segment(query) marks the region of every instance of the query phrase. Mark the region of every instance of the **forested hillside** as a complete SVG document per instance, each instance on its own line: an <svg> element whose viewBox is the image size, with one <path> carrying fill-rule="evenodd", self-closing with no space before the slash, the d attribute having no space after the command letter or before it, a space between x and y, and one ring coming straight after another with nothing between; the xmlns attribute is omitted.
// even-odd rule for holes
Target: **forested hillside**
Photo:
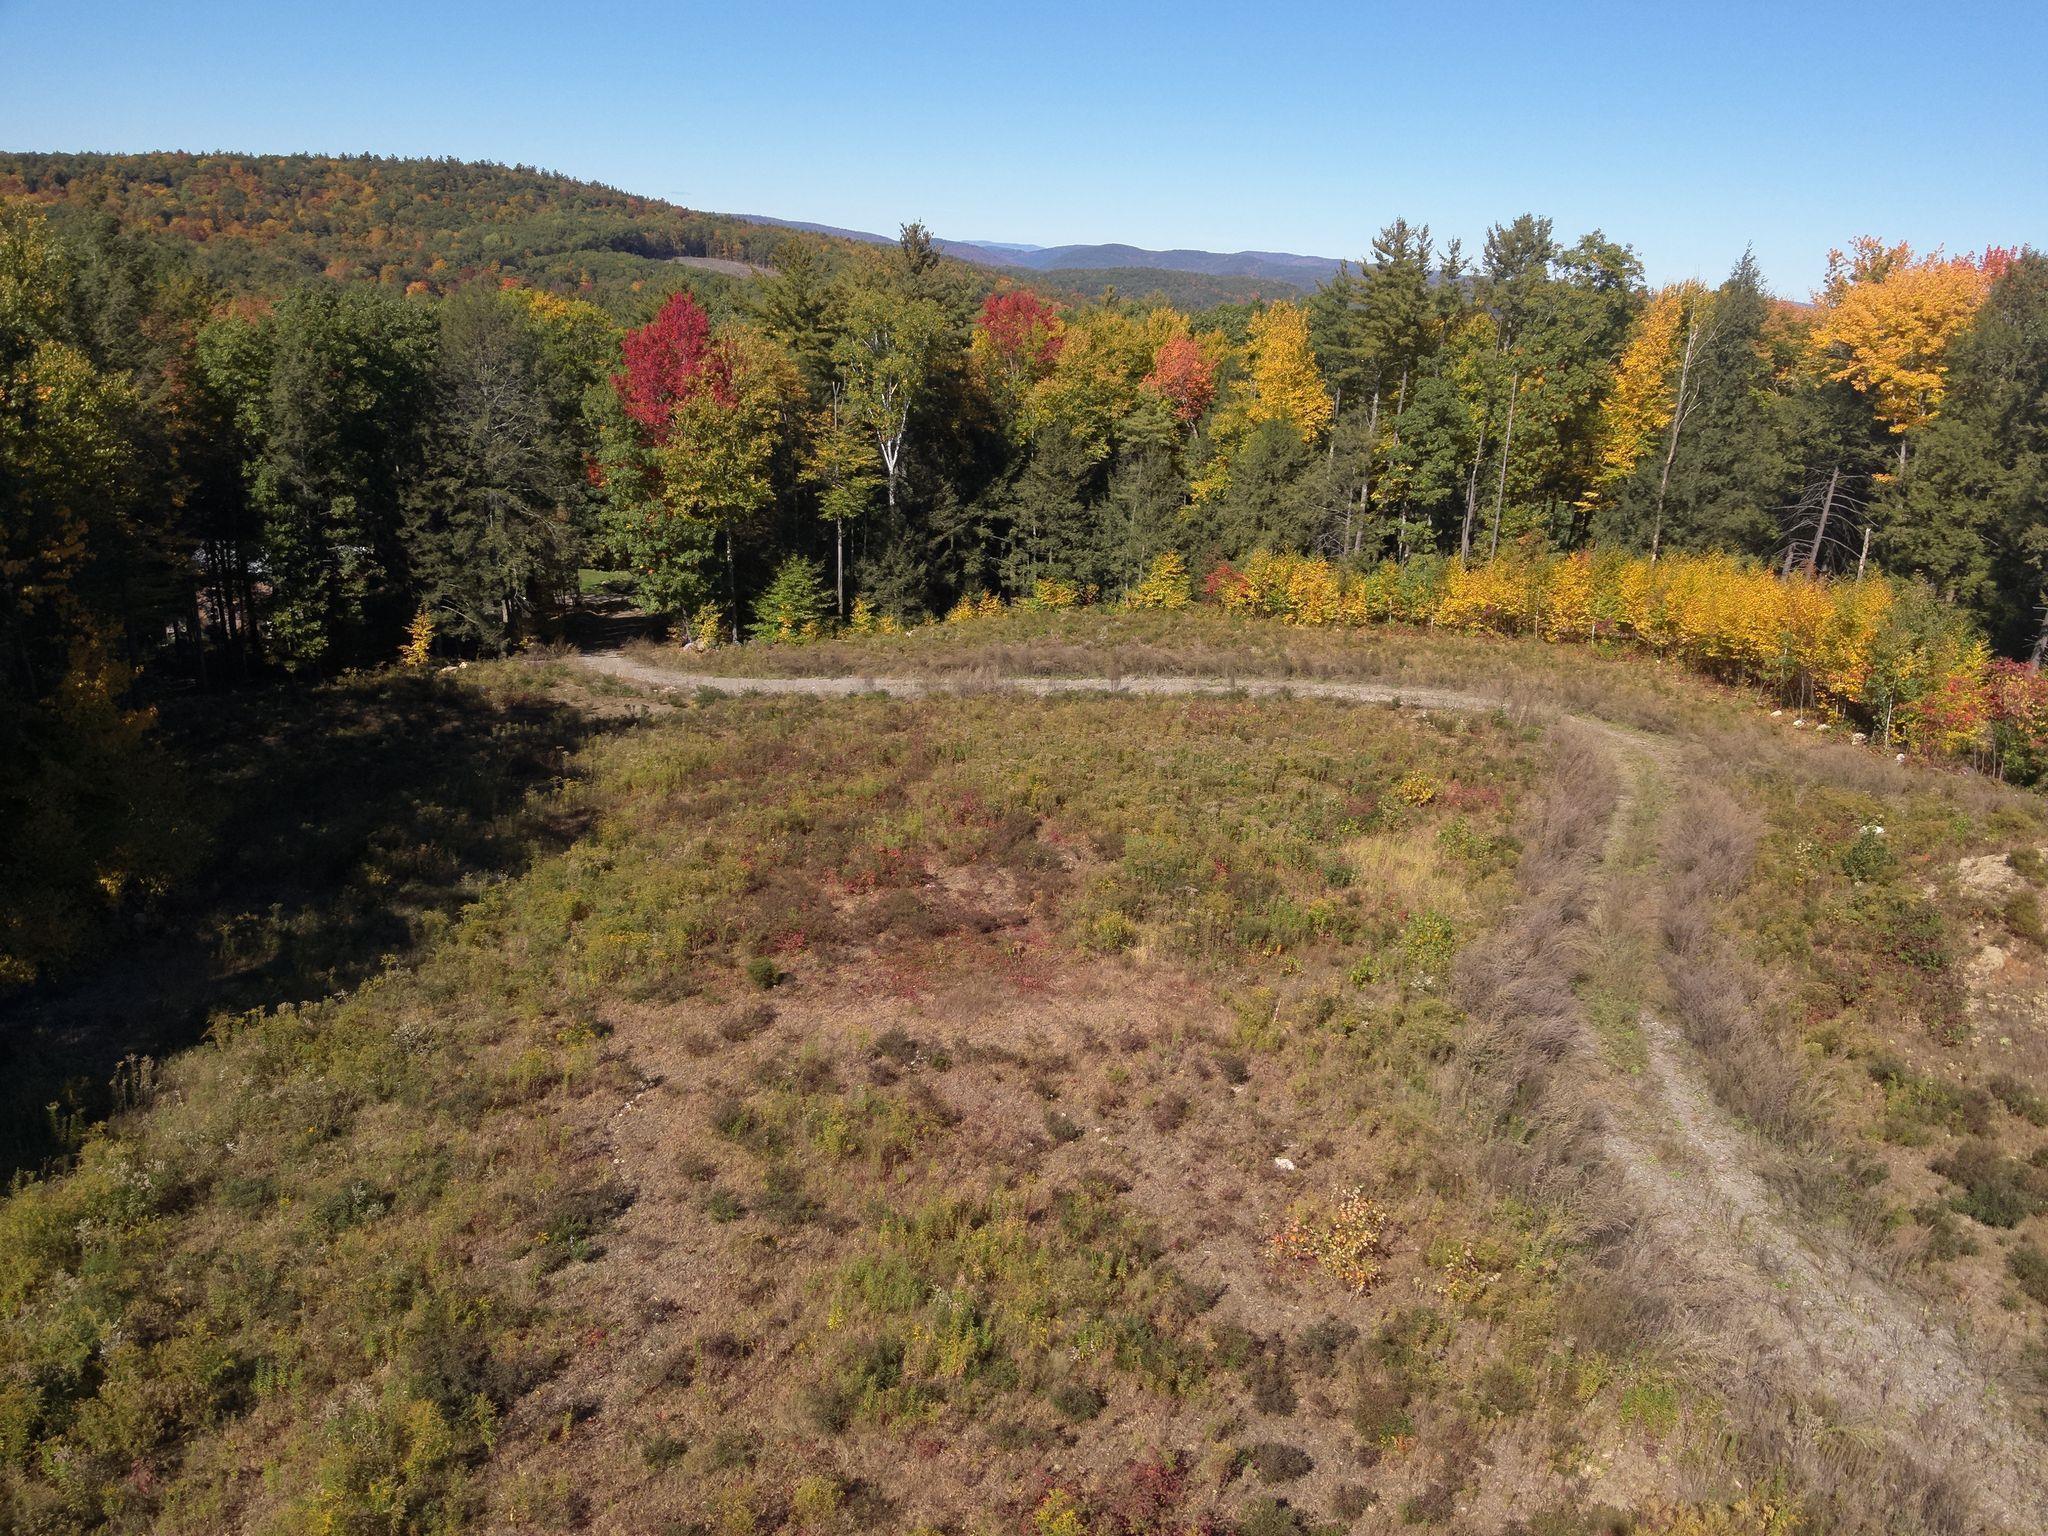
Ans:
<svg viewBox="0 0 2048 1536"><path fill-rule="evenodd" d="M275 293L312 276L440 292L479 278L514 276L535 284L616 293L646 284L676 286L660 265L675 257L715 257L767 265L784 236L783 231L525 167L431 159L174 153L119 155L0 152L0 197L16 196L61 215L108 215L125 233L165 235L192 242L208 277L235 292Z"/></svg>

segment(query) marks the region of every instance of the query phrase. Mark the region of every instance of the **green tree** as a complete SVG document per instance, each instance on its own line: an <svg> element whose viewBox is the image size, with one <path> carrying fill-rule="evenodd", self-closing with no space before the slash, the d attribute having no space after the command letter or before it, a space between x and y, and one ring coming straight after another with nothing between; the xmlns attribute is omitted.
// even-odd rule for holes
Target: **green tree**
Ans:
<svg viewBox="0 0 2048 1536"><path fill-rule="evenodd" d="M822 244L806 235L793 234L777 247L774 274L758 281L750 308L764 331L783 345L794 358L812 400L826 399L833 381L833 345L837 333L836 298Z"/></svg>
<svg viewBox="0 0 2048 1536"><path fill-rule="evenodd" d="M400 529L402 491L418 468L422 421L433 388L439 329L432 311L378 289L318 285L296 290L262 322L223 321L202 343L201 360L230 400L253 455L248 471L270 591L265 613L268 648L287 668L298 670L388 654L409 615Z"/></svg>
<svg viewBox="0 0 2048 1536"><path fill-rule="evenodd" d="M675 406L668 438L654 449L664 507L669 515L707 530L724 542L733 638L740 639L736 541L775 501L775 465L801 385L786 354L757 334L742 329L728 332L718 342L725 352L727 387L697 389Z"/></svg>
<svg viewBox="0 0 2048 1536"><path fill-rule="evenodd" d="M2013 258L1992 284L1972 329L1954 348L1944 409L1923 429L1922 446L1899 500L1887 540L1888 563L1927 576L1944 594L1976 611L2007 651L2041 661L2048 648L2048 255L2030 251Z"/></svg>
<svg viewBox="0 0 2048 1536"><path fill-rule="evenodd" d="M832 524L834 530L836 610L840 620L846 619L846 527L872 510L875 489L880 483L873 447L847 407L843 392L835 382L829 386L826 407L813 421L804 475L815 490L820 516Z"/></svg>
<svg viewBox="0 0 2048 1536"><path fill-rule="evenodd" d="M136 891L156 887L177 870L185 844L173 778L147 740L147 716L124 708L127 671L118 663L132 590L121 577L135 563L138 446L131 436L139 395L126 379L96 367L74 325L72 278L39 216L0 202L0 987L15 985L76 954L106 912Z"/></svg>
<svg viewBox="0 0 2048 1536"><path fill-rule="evenodd" d="M914 414L932 384L938 365L938 351L949 335L945 314L937 302L870 279L856 285L847 297L833 354L848 417L871 437L882 467L889 512L897 509Z"/></svg>
<svg viewBox="0 0 2048 1536"><path fill-rule="evenodd" d="M575 534L587 488L579 429L580 389L549 366L547 338L524 305L489 290L471 287L443 304L435 400L419 475L407 488L405 535L411 574L421 604L435 614L443 631L500 651L532 632L540 608L562 590L574 567Z"/></svg>
<svg viewBox="0 0 2048 1536"><path fill-rule="evenodd" d="M781 562L767 587L755 601L755 619L750 631L757 640L800 640L816 637L824 622L830 605L818 563L805 557L792 555Z"/></svg>

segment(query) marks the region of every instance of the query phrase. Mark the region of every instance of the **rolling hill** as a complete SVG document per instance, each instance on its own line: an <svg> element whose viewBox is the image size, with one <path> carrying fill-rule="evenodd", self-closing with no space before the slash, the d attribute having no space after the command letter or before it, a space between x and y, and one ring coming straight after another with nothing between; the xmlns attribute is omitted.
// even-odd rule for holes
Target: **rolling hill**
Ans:
<svg viewBox="0 0 2048 1536"><path fill-rule="evenodd" d="M539 169L446 159L168 152L113 154L0 151L0 197L23 197L62 218L108 217L129 231L192 243L211 276L232 292L274 292L310 277L441 287L495 273L558 289L579 289L628 314L687 279L715 304L772 266L775 252L794 229L840 244L891 244L894 237L794 220L708 213ZM1263 253L1152 252L1124 246L1013 247L941 241L941 249L989 282L1028 282L1056 297L1085 301L1107 289L1191 309L1292 294L1317 280L1319 259Z"/></svg>
<svg viewBox="0 0 2048 1536"><path fill-rule="evenodd" d="M1215 278L1254 279L1256 288L1237 296L1311 290L1327 280L1339 267L1337 258L1252 250L1224 253L1193 249L1155 250L1119 243L1042 246L1025 243L940 239L937 243L946 254L980 266L1006 271L1041 274L1072 287L1077 272L1115 272L1118 277L1104 280L1125 291L1136 286L1126 274L1138 271L1161 271ZM758 215L743 215L750 222L786 227L868 243L891 243L893 237L865 231Z"/></svg>
<svg viewBox="0 0 2048 1536"><path fill-rule="evenodd" d="M309 277L441 286L496 273L544 286L584 289L603 301L676 286L687 263L693 283L712 287L744 280L746 268L764 269L787 236L784 229L715 214L528 167L452 160L350 156L151 153L125 155L0 152L0 197L25 197L60 218L108 216L127 230L193 243L211 275L233 292L271 292Z"/></svg>

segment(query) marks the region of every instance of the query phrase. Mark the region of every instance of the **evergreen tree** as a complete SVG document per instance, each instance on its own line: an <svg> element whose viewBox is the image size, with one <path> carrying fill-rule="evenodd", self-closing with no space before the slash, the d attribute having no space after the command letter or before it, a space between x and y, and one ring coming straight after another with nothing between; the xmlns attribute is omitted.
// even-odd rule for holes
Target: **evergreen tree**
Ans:
<svg viewBox="0 0 2048 1536"><path fill-rule="evenodd" d="M574 574L575 533L586 492L574 383L547 368L543 336L517 303L487 290L471 288L443 304L435 403L419 474L406 493L406 542L419 603L434 614L442 631L499 651L531 633L538 615Z"/></svg>
<svg viewBox="0 0 2048 1536"><path fill-rule="evenodd" d="M2048 633L2048 255L2029 251L2013 259L1992 285L1971 331L1955 347L1944 410L1926 427L1885 544L1888 564L1930 577L1943 592L1973 608L2009 652L2041 660Z"/></svg>
<svg viewBox="0 0 2048 1536"><path fill-rule="evenodd" d="M421 419L432 388L439 330L431 311L378 289L320 286L301 288L279 304L271 316L240 334L218 335L203 352L252 449L248 471L269 592L264 615L270 652L290 669L321 667L390 653L410 610L403 584L404 564L400 535L402 493L418 465Z"/></svg>
<svg viewBox="0 0 2048 1536"><path fill-rule="evenodd" d="M764 331L783 345L794 358L812 400L823 401L829 392L833 374L832 350L836 334L835 296L825 255L819 242L802 235L791 235L776 251L776 272L760 280L752 298L752 311Z"/></svg>

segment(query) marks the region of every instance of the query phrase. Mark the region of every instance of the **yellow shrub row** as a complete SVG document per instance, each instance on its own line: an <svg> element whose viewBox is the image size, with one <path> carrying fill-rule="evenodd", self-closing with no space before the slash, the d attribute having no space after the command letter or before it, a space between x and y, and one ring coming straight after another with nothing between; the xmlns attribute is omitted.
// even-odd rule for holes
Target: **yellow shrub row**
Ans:
<svg viewBox="0 0 2048 1536"><path fill-rule="evenodd" d="M1430 557L1355 571L1318 557L1262 552L1213 568L1196 588L1177 553L1162 554L1126 600L1127 607L1176 609L1199 597L1229 612L1317 628L1399 622L1457 631L1529 636L1556 643L1597 641L1645 650L1725 680L1766 685L1791 704L1855 717L1883 740L1902 739L1918 750L1968 756L2007 753L2019 735L2027 753L2048 766L2048 683L2020 687L1955 611L1880 575L1845 581L1791 574L1723 555L1676 555L1653 561L1616 551L1562 555L1521 553L1473 563ZM1063 607L1093 598L1065 583L1043 582L1022 607ZM999 598L963 598L947 620L958 623L1003 613Z"/></svg>
<svg viewBox="0 0 2048 1536"><path fill-rule="evenodd" d="M1982 670L1988 656L1946 630L1901 647L1889 632L1899 590L1882 575L1851 581L1789 575L1720 555L1674 556L1655 561L1615 553L1502 558L1482 563L1428 560L1349 573L1318 557L1262 553L1213 571L1204 590L1227 610L1316 626L1402 621L1455 630L1532 636L1555 642L1609 640L1641 647L1730 680L1770 683L1823 706L1872 708L1938 686L1945 677Z"/></svg>

